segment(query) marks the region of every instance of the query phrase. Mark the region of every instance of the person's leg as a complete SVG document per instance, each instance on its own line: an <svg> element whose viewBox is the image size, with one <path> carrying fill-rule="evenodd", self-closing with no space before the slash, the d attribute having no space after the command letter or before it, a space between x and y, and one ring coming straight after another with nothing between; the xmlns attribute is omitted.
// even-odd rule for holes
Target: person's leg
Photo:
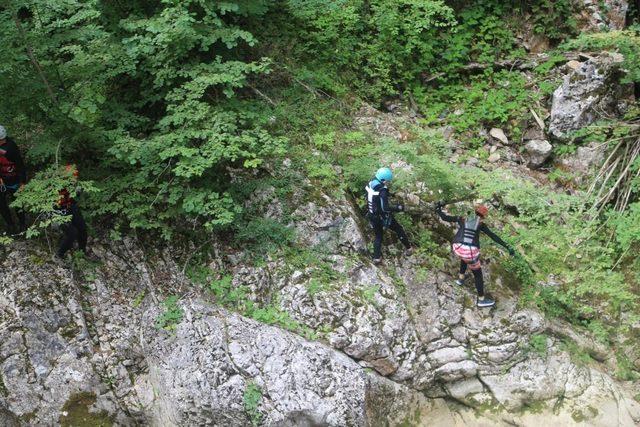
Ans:
<svg viewBox="0 0 640 427"><path fill-rule="evenodd" d="M481 299L485 298L484 297L484 282L483 278L482 269L480 268L476 268L478 269L472 269L472 272L474 276L475 281L475 285L477 292L478 297Z"/></svg>
<svg viewBox="0 0 640 427"><path fill-rule="evenodd" d="M407 249L411 247L411 245L408 237L402 226L397 222L395 218L392 218L390 223L389 228L396 233L399 239Z"/></svg>
<svg viewBox="0 0 640 427"><path fill-rule="evenodd" d="M19 231L22 232L26 230L26 216L24 210L20 209L15 209L16 215L18 219L19 227L20 227ZM14 197L15 199L15 191L11 191L12 200Z"/></svg>
<svg viewBox="0 0 640 427"><path fill-rule="evenodd" d="M459 276L457 281L456 279L456 284L459 285L463 285L466 273L468 267L467 263L462 260L460 262Z"/></svg>
<svg viewBox="0 0 640 427"><path fill-rule="evenodd" d="M375 236L374 241L374 249L373 260L380 260L382 256L381 249L383 237L384 228L381 220L379 219L374 219L370 221L373 228Z"/></svg>
<svg viewBox="0 0 640 427"><path fill-rule="evenodd" d="M15 231L15 223L12 217L8 204L7 196L7 192L0 192L0 214L3 218L7 225L10 234L13 234Z"/></svg>
<svg viewBox="0 0 640 427"><path fill-rule="evenodd" d="M464 278L465 275L468 267L467 263L461 260L460 263L460 265L459 274L461 278Z"/></svg>
<svg viewBox="0 0 640 427"><path fill-rule="evenodd" d="M484 295L484 283L482 270L478 261L477 268L473 268L476 266L470 266L472 270L474 276L477 293L478 296L477 301L477 306L487 308L491 307L495 305L495 301L489 298Z"/></svg>
<svg viewBox="0 0 640 427"><path fill-rule="evenodd" d="M72 225L76 228L78 232L77 237L79 249L86 253L86 247L88 238L86 224L83 218L79 207L74 206L72 210L73 214L72 219Z"/></svg>
<svg viewBox="0 0 640 427"><path fill-rule="evenodd" d="M62 225L63 236L62 236L57 253L57 257L63 258L68 251L72 248L74 243L78 237L78 229L70 222Z"/></svg>

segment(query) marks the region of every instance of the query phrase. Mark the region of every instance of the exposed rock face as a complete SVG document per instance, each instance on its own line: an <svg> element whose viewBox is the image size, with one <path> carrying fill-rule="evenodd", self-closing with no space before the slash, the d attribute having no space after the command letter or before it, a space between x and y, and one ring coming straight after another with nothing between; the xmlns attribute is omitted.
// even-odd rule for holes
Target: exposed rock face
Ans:
<svg viewBox="0 0 640 427"><path fill-rule="evenodd" d="M155 259L157 269L147 270L143 256L129 244L101 255L110 258L108 277L102 269L94 279L83 280L69 271L46 264L34 267L28 260L24 249L16 248L2 264L6 273L2 279L1 319L6 327L0 332L2 361L0 368L3 387L0 393L0 410L7 414L2 420L12 426L11 421L40 425L55 425L75 410L68 405L79 394L93 395L91 406L80 408L86 413L107 414L110 419L121 425L204 425L247 426L251 415L244 406L244 395L250 383L258 387L261 396L255 413L268 425L370 425L373 419L383 423L398 423L407 418L419 423L415 409L432 405L424 397L406 387L365 370L350 358L318 342L310 342L291 333L227 312L197 298L179 303L183 315L173 332L158 329L155 322L165 309L153 298L155 283L176 289L182 280L172 262Z"/></svg>
<svg viewBox="0 0 640 427"><path fill-rule="evenodd" d="M589 178L591 173L597 166L601 164L604 159L604 157L606 146L600 143L592 143L586 146L581 146L577 148L575 153L570 155L565 156L559 161L562 165L576 176L576 180L580 183Z"/></svg>
<svg viewBox="0 0 640 427"><path fill-rule="evenodd" d="M525 148L526 152L528 156L528 166L532 168L537 168L541 166L548 160L552 153L553 147L548 141L544 140L531 140L526 143Z"/></svg>
<svg viewBox="0 0 640 427"><path fill-rule="evenodd" d="M623 58L620 54L606 54L597 58L588 60L575 70L566 75L561 86L556 89L553 95L549 132L553 137L560 139L566 138L568 133L577 130L594 122L603 114L611 116L617 116L623 113L627 106L626 100L632 95L631 88L620 84L620 68Z"/></svg>
<svg viewBox="0 0 640 427"><path fill-rule="evenodd" d="M537 400L556 410L555 416L571 421L573 413L591 405L599 411L580 413L589 424L608 418L629 427L640 420L640 413L631 399L607 376L592 368L576 366L550 335L545 356L530 352L531 337L549 330L546 320L536 311L518 308L516 300L501 293L497 310L479 310L473 305L474 290L452 286L449 274L426 270L413 257L396 259L392 241L385 248L385 266L377 267L358 255L349 243L366 240L352 213L321 209L314 221L296 223L301 235L314 235L328 224L353 221L353 226L334 228L330 245L318 240L333 273L320 287L314 285L314 266L290 268L285 260L274 260L261 267L243 265L233 254L222 255L211 265L222 265L234 275L232 284L247 286L254 302L275 305L324 338L324 345L215 307L210 294L197 292L182 276L168 252L146 256L132 240L97 251L107 264L83 275L34 260L25 247L13 246L0 268L9 273L0 277L0 319L6 327L0 331L0 372L4 388L0 390L0 409L23 423L54 425L69 415L74 397L81 393L93 395L84 412L105 415L122 425L247 425L259 418L264 425L295 425L366 426L432 423L435 418L442 425L473 422L474 417L443 404L443 398L474 407L490 405L501 411L517 411ZM497 417L489 416L489 425L540 425L541 418L504 414ZM171 331L159 329L156 322L167 309L181 311ZM170 309L161 304L167 294L185 295L177 305ZM256 403L248 408L244 398L251 386L260 392ZM489 291L497 291L498 278L489 271Z"/></svg>
<svg viewBox="0 0 640 427"><path fill-rule="evenodd" d="M396 385L377 375L366 372L350 358L319 343L310 342L290 333L225 312L198 301L193 301L183 305L184 319L177 327L174 333L160 332L149 326L144 330L145 351L148 355L149 375L140 378L138 390L145 389L143 393L152 397L154 389L162 391L146 410L151 416L149 422L154 425L207 425L244 426L250 424L243 401L244 394L251 383L260 390L261 397L257 409L265 416L260 416L261 422L267 425L296 425L305 420L311 425L354 426L366 425L370 417L367 401L376 400L376 412L389 422L398 414L392 407L398 408L409 399L420 401L420 397L403 386ZM145 313L144 324L153 326L158 310Z"/></svg>
<svg viewBox="0 0 640 427"><path fill-rule="evenodd" d="M592 31L615 30L622 30L625 26L627 13L629 6L629 2L625 0L582 0L584 7L584 16L587 22L587 26L584 30Z"/></svg>

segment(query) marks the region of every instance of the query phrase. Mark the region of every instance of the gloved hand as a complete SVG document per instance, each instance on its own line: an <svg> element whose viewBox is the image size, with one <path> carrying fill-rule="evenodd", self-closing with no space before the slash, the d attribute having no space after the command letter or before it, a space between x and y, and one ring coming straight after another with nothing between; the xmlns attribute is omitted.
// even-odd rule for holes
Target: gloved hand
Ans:
<svg viewBox="0 0 640 427"><path fill-rule="evenodd" d="M442 201L437 201L435 205L436 212L442 209L445 205L446 204Z"/></svg>
<svg viewBox="0 0 640 427"><path fill-rule="evenodd" d="M507 248L507 249L510 256L514 257L516 253L514 249L510 247Z"/></svg>

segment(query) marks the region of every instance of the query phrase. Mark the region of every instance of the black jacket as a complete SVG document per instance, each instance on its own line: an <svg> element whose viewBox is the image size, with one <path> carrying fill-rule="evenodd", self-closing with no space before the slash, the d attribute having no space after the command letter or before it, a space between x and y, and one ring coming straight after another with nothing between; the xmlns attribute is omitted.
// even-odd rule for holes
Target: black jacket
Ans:
<svg viewBox="0 0 640 427"><path fill-rule="evenodd" d="M508 244L501 239L494 233L482 222L476 227L472 228L467 228L467 221L464 217L452 216L445 214L440 208L436 211L442 220L449 222L458 222L459 228L454 238L453 243L458 243L467 244L474 247L480 248L480 232L484 233L497 243L508 249L509 249Z"/></svg>
<svg viewBox="0 0 640 427"><path fill-rule="evenodd" d="M6 138L5 143L0 146L0 175L5 185L12 186L18 184L26 184L26 169L21 154L17 145L11 138Z"/></svg>

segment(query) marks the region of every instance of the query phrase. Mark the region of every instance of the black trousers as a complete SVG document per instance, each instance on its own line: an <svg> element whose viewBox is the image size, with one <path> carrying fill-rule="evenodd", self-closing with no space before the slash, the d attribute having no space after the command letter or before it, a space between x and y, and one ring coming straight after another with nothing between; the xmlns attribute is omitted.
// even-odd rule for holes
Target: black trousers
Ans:
<svg viewBox="0 0 640 427"><path fill-rule="evenodd" d="M8 227L10 232L13 233L17 231L9 206L10 202L14 195L17 190L12 190L7 188L5 191L0 192L0 215L2 216ZM18 219L21 231L26 228L26 222L25 215L24 211L20 210L16 210L16 215Z"/></svg>
<svg viewBox="0 0 640 427"><path fill-rule="evenodd" d="M479 297L484 297L484 283L482 269L478 268L479 269L471 269L474 276L476 290ZM464 261L460 261L460 275L464 275L466 273L468 265Z"/></svg>
<svg viewBox="0 0 640 427"><path fill-rule="evenodd" d="M374 247L374 253L373 257L378 260L382 255L382 245L384 230L384 224L381 217L370 217L369 219L375 234ZM392 215L388 228L396 233L399 239L407 249L410 247L410 242L402 226L397 222Z"/></svg>
<svg viewBox="0 0 640 427"><path fill-rule="evenodd" d="M81 214L79 207L75 204L70 209L71 221L64 223L61 228L63 233L59 246L57 254L62 258L72 248L77 240L79 249L86 253L87 237L88 239L86 224Z"/></svg>

